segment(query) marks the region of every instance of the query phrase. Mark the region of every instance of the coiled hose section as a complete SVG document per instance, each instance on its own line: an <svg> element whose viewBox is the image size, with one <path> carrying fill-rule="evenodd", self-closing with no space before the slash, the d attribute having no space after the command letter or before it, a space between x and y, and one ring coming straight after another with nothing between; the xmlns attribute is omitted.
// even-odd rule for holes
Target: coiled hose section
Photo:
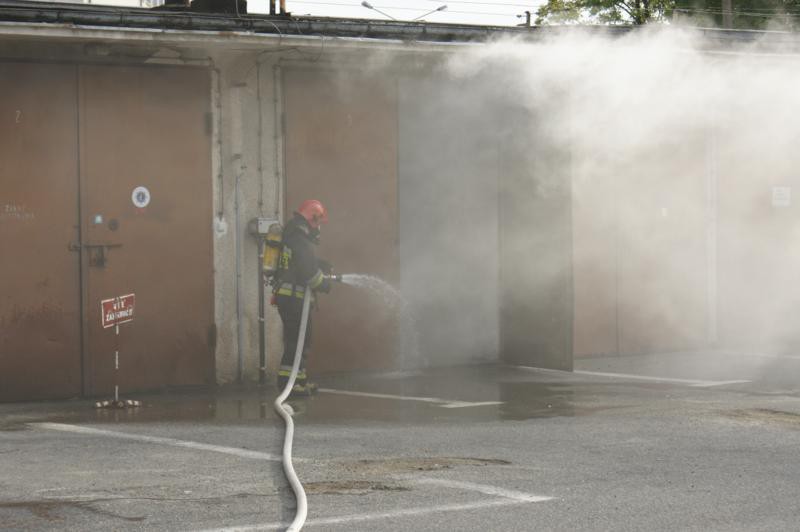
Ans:
<svg viewBox="0 0 800 532"><path fill-rule="evenodd" d="M306 494L294 469L292 461L292 450L294 430L294 425L291 415L292 411L282 404L290 394L295 382L299 369L303 351L310 307L311 289L306 286L299 335L292 370L288 381L283 391L275 400L274 407L280 416L284 419L286 427L283 451L283 466L285 474L294 492L297 504L297 511L294 519L286 532L297 532L301 530L307 518L307 501Z"/></svg>

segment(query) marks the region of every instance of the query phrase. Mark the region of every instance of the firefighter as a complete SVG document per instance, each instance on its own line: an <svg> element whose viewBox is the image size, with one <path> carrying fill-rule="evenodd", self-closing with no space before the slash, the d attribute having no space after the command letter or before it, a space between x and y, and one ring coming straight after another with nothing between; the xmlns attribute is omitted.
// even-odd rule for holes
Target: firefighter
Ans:
<svg viewBox="0 0 800 532"><path fill-rule="evenodd" d="M283 389L290 378L299 336L304 297L307 286L312 290L312 295L317 292L329 293L331 286L331 279L327 276L331 273L329 264L316 258L313 246L319 243L320 226L328 221L327 211L319 200L307 200L302 203L284 228L275 289L275 299L283 325L283 335L284 349L278 376L278 388ZM292 395L311 395L316 389L316 385L308 381L305 366L308 352L311 346L312 320L309 314L307 325L303 352L298 374L292 391Z"/></svg>

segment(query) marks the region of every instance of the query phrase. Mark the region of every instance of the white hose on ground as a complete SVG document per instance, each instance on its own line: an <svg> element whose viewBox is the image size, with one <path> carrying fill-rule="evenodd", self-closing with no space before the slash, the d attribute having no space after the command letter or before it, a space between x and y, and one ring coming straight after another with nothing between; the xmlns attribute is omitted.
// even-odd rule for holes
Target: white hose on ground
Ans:
<svg viewBox="0 0 800 532"><path fill-rule="evenodd" d="M294 428L291 412L282 404L288 397L294 385L299 369L303 351L310 307L311 289L306 286L299 335L292 370L288 381L283 391L276 399L274 405L275 409L285 422L286 428L283 451L283 466L285 474L294 492L297 504L296 516L286 532L297 532L301 530L307 518L307 501L306 494L294 469L292 461L292 451Z"/></svg>

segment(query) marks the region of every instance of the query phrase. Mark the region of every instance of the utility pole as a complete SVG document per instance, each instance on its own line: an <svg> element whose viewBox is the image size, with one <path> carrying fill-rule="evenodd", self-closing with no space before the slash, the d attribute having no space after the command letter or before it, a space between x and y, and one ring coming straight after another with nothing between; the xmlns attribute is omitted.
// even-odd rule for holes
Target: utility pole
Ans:
<svg viewBox="0 0 800 532"><path fill-rule="evenodd" d="M721 0L722 12L722 24L723 28L729 29L733 29L733 17L732 0Z"/></svg>

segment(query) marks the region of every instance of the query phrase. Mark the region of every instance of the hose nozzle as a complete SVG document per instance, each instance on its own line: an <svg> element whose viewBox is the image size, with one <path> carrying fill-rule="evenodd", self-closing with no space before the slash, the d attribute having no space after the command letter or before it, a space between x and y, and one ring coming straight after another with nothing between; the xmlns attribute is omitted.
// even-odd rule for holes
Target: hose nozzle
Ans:
<svg viewBox="0 0 800 532"><path fill-rule="evenodd" d="M328 277L331 281L342 282L342 275L340 274L332 274Z"/></svg>

